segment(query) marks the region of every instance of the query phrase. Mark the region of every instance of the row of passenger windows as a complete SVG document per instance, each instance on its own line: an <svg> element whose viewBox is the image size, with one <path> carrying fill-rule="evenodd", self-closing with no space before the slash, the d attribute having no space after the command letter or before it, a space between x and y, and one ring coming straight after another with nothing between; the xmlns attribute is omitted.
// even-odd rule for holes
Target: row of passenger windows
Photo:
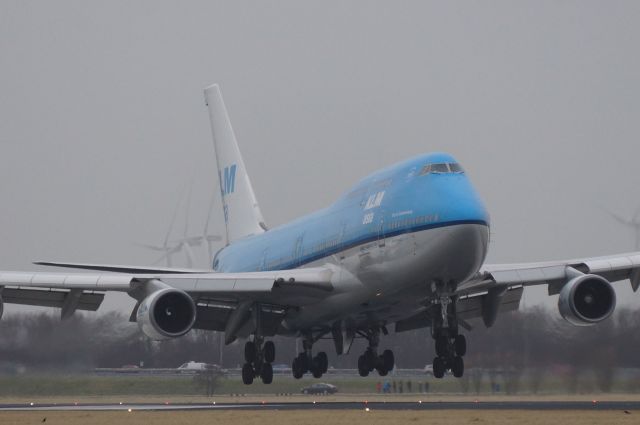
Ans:
<svg viewBox="0 0 640 425"><path fill-rule="evenodd" d="M432 173L440 174L445 173L463 173L464 171L461 166L457 163L436 163L432 164L428 164L423 167L419 175L422 175Z"/></svg>
<svg viewBox="0 0 640 425"><path fill-rule="evenodd" d="M411 227L416 225L420 225L428 223L432 223L438 220L438 214L432 214L423 216L408 218L392 222L389 227L389 230L393 230L402 228Z"/></svg>

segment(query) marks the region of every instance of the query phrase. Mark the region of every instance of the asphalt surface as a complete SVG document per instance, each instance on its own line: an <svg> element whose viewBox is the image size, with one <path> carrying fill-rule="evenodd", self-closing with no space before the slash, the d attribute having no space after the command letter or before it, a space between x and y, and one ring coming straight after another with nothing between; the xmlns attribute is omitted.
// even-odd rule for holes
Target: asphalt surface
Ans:
<svg viewBox="0 0 640 425"><path fill-rule="evenodd" d="M200 403L152 404L141 403L127 404L11 404L0 404L0 411L124 411L211 410L360 410L368 408L372 410L496 410L627 410L640 410L640 401L609 401L595 402L573 401L512 401L454 402L351 402L311 402L269 403L218 403L204 404Z"/></svg>

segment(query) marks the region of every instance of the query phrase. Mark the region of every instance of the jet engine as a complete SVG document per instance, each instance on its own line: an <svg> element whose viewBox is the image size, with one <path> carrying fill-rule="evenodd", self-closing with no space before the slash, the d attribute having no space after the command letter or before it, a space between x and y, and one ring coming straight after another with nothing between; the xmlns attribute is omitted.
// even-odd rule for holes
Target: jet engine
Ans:
<svg viewBox="0 0 640 425"><path fill-rule="evenodd" d="M186 292L172 288L165 288L152 293L143 300L137 309L136 320L141 330L150 338L156 340L164 340L181 336L187 333L193 326L196 319L196 306L193 300Z"/></svg>
<svg viewBox="0 0 640 425"><path fill-rule="evenodd" d="M584 274L573 278L563 287L560 293L558 304L559 310L563 318L574 325L581 326L586 326L595 324L609 317L613 312L616 302L616 297L614 289L608 281L602 277L590 274Z"/></svg>

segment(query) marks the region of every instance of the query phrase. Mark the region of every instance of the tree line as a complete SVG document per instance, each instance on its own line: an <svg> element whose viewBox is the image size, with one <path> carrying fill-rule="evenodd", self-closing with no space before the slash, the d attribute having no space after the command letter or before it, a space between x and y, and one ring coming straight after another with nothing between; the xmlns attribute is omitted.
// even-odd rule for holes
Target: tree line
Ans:
<svg viewBox="0 0 640 425"><path fill-rule="evenodd" d="M220 333L195 330L180 338L159 342L152 342L143 335L135 323L128 322L128 317L120 313L92 314L78 314L61 322L57 312L42 313L17 313L8 315L0 321L0 371L10 371L18 367L31 371L85 371L94 368L115 368L127 365L141 365L145 367L174 368L187 361L196 361L219 364L226 369L241 366L243 362L243 341L219 348L222 341ZM601 389L610 389L616 368L640 368L640 334L637 330L640 312L629 308L619 308L613 317L594 326L578 327L571 325L546 309L538 308L500 315L495 325L487 330L480 322L471 332L463 331L468 339L468 353L465 359L467 371L478 369L498 371L511 376L510 382L518 382L520 373L533 370L531 385L535 387L535 378L559 371L577 383L579 374L588 371L595 376ZM423 368L432 361L434 354L433 342L427 328L381 336L381 349L391 348L395 354L397 368ZM320 340L313 349L328 352L330 365L336 368L356 368L357 357L366 349L366 340L359 339L355 341L348 355L336 356L332 340ZM298 348L295 339L276 337L276 362L289 365Z"/></svg>

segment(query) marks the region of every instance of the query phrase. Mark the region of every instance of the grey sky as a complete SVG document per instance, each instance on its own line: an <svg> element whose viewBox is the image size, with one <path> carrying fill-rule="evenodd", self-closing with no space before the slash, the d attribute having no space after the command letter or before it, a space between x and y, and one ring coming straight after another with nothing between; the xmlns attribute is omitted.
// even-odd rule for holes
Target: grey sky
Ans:
<svg viewBox="0 0 640 425"><path fill-rule="evenodd" d="M602 213L603 206L628 216L639 206L640 66L640 3L587 1L397 2L247 2L1 1L0 8L0 269L29 269L31 260L48 259L134 264L150 264L156 255L132 246L133 241L160 243L184 186L195 179L189 234L201 231L216 177L209 125L201 88L219 82L265 218L271 227L328 204L358 179L379 168L419 153L444 150L456 156L468 171L493 216L490 262L525 261L618 253L633 250L634 236ZM527 305L543 301L544 289L527 296ZM131 305L123 298L114 298L106 308Z"/></svg>

